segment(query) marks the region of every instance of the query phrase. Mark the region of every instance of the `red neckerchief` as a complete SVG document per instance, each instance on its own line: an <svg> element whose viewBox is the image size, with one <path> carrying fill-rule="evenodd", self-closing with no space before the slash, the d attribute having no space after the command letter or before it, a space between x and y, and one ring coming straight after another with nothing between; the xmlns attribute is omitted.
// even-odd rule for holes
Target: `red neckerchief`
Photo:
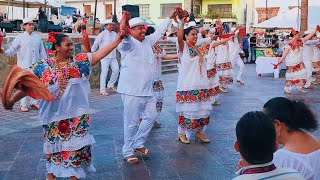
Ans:
<svg viewBox="0 0 320 180"><path fill-rule="evenodd" d="M298 49L302 47L303 45L303 44L302 40L298 40L296 44L293 43L293 41L290 41L289 45L293 51L297 49L298 47Z"/></svg>
<svg viewBox="0 0 320 180"><path fill-rule="evenodd" d="M255 167L246 169L240 172L240 175L247 174L255 174L268 172L272 171L276 169L276 166L273 164L270 165L261 167Z"/></svg>

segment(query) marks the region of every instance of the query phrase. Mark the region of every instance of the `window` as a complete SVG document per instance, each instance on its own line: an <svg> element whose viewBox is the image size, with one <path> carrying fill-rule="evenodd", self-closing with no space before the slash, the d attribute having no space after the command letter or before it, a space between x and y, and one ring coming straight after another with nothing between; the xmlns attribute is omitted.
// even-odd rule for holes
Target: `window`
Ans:
<svg viewBox="0 0 320 180"><path fill-rule="evenodd" d="M167 17L174 8L178 7L182 7L182 3L172 3L170 4L162 4L160 5L161 17Z"/></svg>
<svg viewBox="0 0 320 180"><path fill-rule="evenodd" d="M199 5L194 5L193 9L194 7L194 14L196 15L200 15L201 13L201 6Z"/></svg>
<svg viewBox="0 0 320 180"><path fill-rule="evenodd" d="M221 17L228 16L230 16L232 13L232 4L209 4L208 7L208 11L209 13L213 13L221 15Z"/></svg>
<svg viewBox="0 0 320 180"><path fill-rule="evenodd" d="M149 4L138 4L139 8L139 13L141 18L142 17L149 18L150 16L149 12L150 12L149 8Z"/></svg>

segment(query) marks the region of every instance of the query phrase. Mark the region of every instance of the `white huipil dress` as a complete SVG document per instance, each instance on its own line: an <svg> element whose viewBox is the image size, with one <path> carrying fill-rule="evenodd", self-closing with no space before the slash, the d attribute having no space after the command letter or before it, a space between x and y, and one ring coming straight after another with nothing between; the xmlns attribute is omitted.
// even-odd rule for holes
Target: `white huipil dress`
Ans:
<svg viewBox="0 0 320 180"><path fill-rule="evenodd" d="M316 73L317 80L319 78L320 74L320 44L316 44L318 45L315 45L314 50L314 59L312 61L312 71Z"/></svg>
<svg viewBox="0 0 320 180"><path fill-rule="evenodd" d="M232 75L233 73L231 60L230 58L229 47L228 43L227 43L220 45L215 48L216 50L216 64L219 78L219 82L222 87L225 87L232 84L233 82L233 77Z"/></svg>
<svg viewBox="0 0 320 180"><path fill-rule="evenodd" d="M157 102L156 103L156 109L158 113L156 120L159 124L160 122L159 116L162 110L164 93L164 89L163 84L161 79L162 75L162 67L161 65L162 57L166 54L164 50L160 48L160 46L156 43L154 46L153 50L155 57L155 66L154 77L153 92ZM158 48L155 48L155 46L158 46Z"/></svg>
<svg viewBox="0 0 320 180"><path fill-rule="evenodd" d="M209 88L210 90L207 74L206 60L205 55L200 69L199 59L201 59L195 49L190 47L184 41L184 46L183 53L179 53L180 62L178 79L176 97L176 110L179 114L178 119L178 133L185 134L189 140L192 132L204 132L206 126L209 122L209 118L210 112L212 108L210 99Z"/></svg>
<svg viewBox="0 0 320 180"><path fill-rule="evenodd" d="M219 77L217 73L216 59L217 57L215 48L212 48L213 44L217 41L212 41L210 44L210 46L209 50L206 54L207 56L207 76L209 81L209 85L210 89L209 88L209 93L211 97L211 102L212 104L216 102L218 100L219 84Z"/></svg>
<svg viewBox="0 0 320 180"><path fill-rule="evenodd" d="M53 57L30 66L32 71L46 85L54 99L53 101L48 102L44 100L41 100L39 106L39 118L44 130L44 141L43 150L46 155L46 165L47 173L51 173L57 177L69 177L74 176L79 179L85 178L87 173L96 171L92 163L92 157L91 153L92 145L95 141L92 134L90 133L89 100L90 86L89 79L91 68L92 54L80 53L74 57L74 60L67 66L61 69L61 73L56 69ZM55 99L59 95L60 89L58 77L63 77L68 79L68 83L60 99Z"/></svg>
<svg viewBox="0 0 320 180"><path fill-rule="evenodd" d="M302 49L303 45L301 41L298 45L293 45L291 42L287 45L284 46L285 50L289 48L289 53L286 57L286 75L285 90L290 90L296 88L301 88L306 84L307 78L307 71L303 62Z"/></svg>

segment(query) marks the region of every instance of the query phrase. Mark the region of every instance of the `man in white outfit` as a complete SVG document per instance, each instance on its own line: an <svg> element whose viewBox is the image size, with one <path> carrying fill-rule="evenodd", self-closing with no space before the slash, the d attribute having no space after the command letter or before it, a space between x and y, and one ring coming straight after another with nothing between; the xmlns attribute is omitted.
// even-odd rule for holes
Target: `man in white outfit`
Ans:
<svg viewBox="0 0 320 180"><path fill-rule="evenodd" d="M118 78L119 74L119 65L116 58L116 49L113 50L113 51L109 53L109 55L105 57L100 61L101 63L100 87L100 94L105 96L110 95L107 93L106 84L109 68L110 67L111 67L112 73L109 81L107 85L108 89L114 92L116 92L114 85ZM107 19L105 23L105 30L99 34L94 43L91 49L92 52L94 52L103 47L111 42L113 42L117 36L117 33L113 31L114 29L114 22L112 22L112 19Z"/></svg>
<svg viewBox="0 0 320 180"><path fill-rule="evenodd" d="M22 25L25 32L18 35L14 40L9 48L4 53L5 56L12 56L16 54L17 54L17 66L18 66L24 69L29 69L31 65L41 60L42 59L46 59L47 55L42 41L40 36L39 35L34 33L34 23L32 18L25 18ZM27 102L27 97L25 97L20 100L20 110L23 112L28 112L29 110L27 107L28 103ZM34 109L39 109L38 101L31 98L30 102L30 106Z"/></svg>
<svg viewBox="0 0 320 180"><path fill-rule="evenodd" d="M237 82L241 84L242 85L244 85L244 82L242 80L242 76L244 72L245 68L245 66L242 59L241 58L239 54L240 52L240 45L237 37L239 32L238 29L235 33L234 42L233 40L229 40L228 42L229 46L230 57L232 65L233 70L235 70L236 64L239 68L239 71L237 77Z"/></svg>
<svg viewBox="0 0 320 180"><path fill-rule="evenodd" d="M316 79L312 77L312 62L314 59L314 51L315 45L320 43L320 41L315 35L313 38L307 41L303 44L303 61L305 65L307 72L307 81L304 87L305 88L310 88L311 84L312 83L316 84L316 82L314 82Z"/></svg>
<svg viewBox="0 0 320 180"><path fill-rule="evenodd" d="M131 35L123 39L118 48L121 54L121 71L117 90L121 95L122 100L124 107L123 117L124 121L124 136L123 155L126 161L131 164L135 164L139 162L138 158L134 155L134 151L144 155L149 155L149 151L143 146L149 133L153 126L156 116L157 118L156 100L153 96L154 68L155 64L154 55L152 48L157 41L163 36L166 30L170 27L175 10L170 13L170 18L166 18L157 30L152 35L146 36L146 23L140 18L134 18L129 21ZM140 126L138 128L138 121L141 115L142 119Z"/></svg>

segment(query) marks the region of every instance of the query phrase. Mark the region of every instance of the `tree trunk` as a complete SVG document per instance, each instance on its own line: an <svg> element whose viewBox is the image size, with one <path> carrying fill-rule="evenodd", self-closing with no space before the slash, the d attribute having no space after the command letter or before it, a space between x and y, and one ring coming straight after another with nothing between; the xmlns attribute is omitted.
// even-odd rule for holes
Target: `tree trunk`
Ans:
<svg viewBox="0 0 320 180"><path fill-rule="evenodd" d="M307 32L308 28L308 0L302 0L301 3L301 21L300 30L302 36L306 30Z"/></svg>

